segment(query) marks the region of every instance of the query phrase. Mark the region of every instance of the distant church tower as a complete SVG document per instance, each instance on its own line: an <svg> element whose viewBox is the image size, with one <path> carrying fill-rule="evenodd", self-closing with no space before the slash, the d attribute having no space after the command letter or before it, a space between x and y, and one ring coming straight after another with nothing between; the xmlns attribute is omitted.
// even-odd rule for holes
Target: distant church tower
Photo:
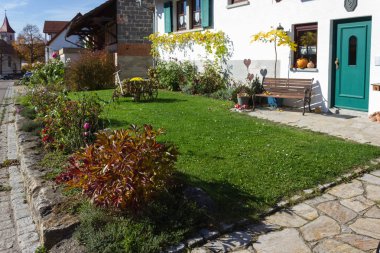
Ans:
<svg viewBox="0 0 380 253"><path fill-rule="evenodd" d="M5 41L9 44L11 44L15 39L15 32L10 25L7 16L5 12L5 16L2 27L0 29L0 39L4 40Z"/></svg>

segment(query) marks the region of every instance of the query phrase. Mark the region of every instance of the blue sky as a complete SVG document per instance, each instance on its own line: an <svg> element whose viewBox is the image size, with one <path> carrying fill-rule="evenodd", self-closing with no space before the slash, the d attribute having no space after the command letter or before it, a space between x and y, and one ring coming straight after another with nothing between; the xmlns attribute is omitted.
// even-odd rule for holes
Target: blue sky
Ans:
<svg viewBox="0 0 380 253"><path fill-rule="evenodd" d="M7 10L7 16L12 27L18 34L26 24L32 24L36 25L40 28L40 32L42 33L43 25L45 20L71 20L79 11L83 14L91 10L107 0L34 0L0 0L0 21L2 25L5 10Z"/></svg>

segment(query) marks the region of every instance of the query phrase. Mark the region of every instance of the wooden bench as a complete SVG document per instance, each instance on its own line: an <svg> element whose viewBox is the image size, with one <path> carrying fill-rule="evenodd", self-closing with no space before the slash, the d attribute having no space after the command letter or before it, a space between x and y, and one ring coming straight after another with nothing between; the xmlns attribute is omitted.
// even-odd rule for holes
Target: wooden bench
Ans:
<svg viewBox="0 0 380 253"><path fill-rule="evenodd" d="M306 104L308 104L309 112L311 111L310 105L311 101L311 95L313 80L315 79L302 79L274 78L263 78L263 84L264 92L260 94L253 94L253 101L255 101L255 97L269 97L280 98L303 99L303 116L305 113ZM253 111L255 108L255 102L253 102Z"/></svg>

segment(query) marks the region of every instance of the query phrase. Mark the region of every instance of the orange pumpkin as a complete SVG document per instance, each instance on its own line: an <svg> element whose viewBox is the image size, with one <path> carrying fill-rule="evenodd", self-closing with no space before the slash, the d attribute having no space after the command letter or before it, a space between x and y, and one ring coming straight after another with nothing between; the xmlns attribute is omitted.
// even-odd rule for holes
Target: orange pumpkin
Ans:
<svg viewBox="0 0 380 253"><path fill-rule="evenodd" d="M297 61L297 68L303 69L307 67L308 61L306 58L299 58Z"/></svg>

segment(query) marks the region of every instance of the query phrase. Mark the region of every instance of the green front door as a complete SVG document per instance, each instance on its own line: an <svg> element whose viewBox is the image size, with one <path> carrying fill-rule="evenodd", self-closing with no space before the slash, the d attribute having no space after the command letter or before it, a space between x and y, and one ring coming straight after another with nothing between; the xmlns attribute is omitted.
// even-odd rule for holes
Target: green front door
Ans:
<svg viewBox="0 0 380 253"><path fill-rule="evenodd" d="M336 38L335 83L335 106L357 110L368 111L369 82L370 51L371 31L371 21L361 21L355 22L336 23Z"/></svg>

